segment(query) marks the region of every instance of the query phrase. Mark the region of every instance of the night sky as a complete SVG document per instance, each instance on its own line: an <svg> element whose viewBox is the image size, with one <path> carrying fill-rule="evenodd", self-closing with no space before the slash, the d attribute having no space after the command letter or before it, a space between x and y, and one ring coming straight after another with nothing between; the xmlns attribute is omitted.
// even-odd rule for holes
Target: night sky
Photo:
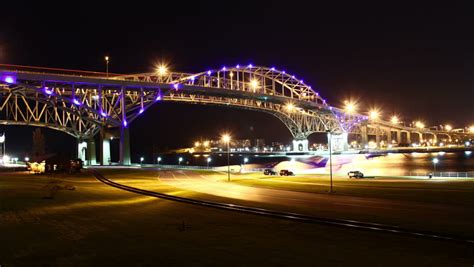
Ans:
<svg viewBox="0 0 474 267"><path fill-rule="evenodd" d="M394 5L383 1L378 4L349 4L338 1L335 5L292 1L263 1L259 4L252 1L211 1L201 2L169 1L152 5L133 1L125 5L118 1L106 5L81 1L47 5L42 1L31 3L25 2L15 5L2 3L2 13L0 17L0 63L105 71L104 55L111 56L110 71L117 73L150 72L156 62L167 61L173 70L195 72L239 64L274 66L305 80L333 105L341 106L344 99L358 100L360 111L376 106L381 108L385 116L399 114L404 121L421 119L428 125L449 123L456 127L461 127L474 123L473 106L474 36L472 32L474 18L471 6L459 4L442 5L426 4ZM173 147L189 144L198 137L216 137L227 128L236 138L262 137L270 141L290 141L291 135L276 118L262 113L212 107L160 103L131 126L133 152L143 149L147 146L145 139L152 140L157 147ZM31 129L24 127L3 127L0 131L6 130L8 136L21 136L8 142L11 149L28 150L31 137ZM48 131L47 139L61 140L61 136Z"/></svg>

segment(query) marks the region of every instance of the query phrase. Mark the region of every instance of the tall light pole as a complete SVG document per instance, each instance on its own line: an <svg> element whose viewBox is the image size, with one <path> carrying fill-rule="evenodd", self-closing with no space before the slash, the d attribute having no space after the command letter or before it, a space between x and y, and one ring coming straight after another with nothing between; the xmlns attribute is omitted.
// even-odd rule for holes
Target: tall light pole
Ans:
<svg viewBox="0 0 474 267"><path fill-rule="evenodd" d="M161 157L157 157L157 164L159 165L162 159Z"/></svg>
<svg viewBox="0 0 474 267"><path fill-rule="evenodd" d="M331 142L332 138L332 132L329 130L325 131L327 132L328 140L329 156L330 174L330 193L333 193L333 184L332 180L333 178L332 171L332 146Z"/></svg>
<svg viewBox="0 0 474 267"><path fill-rule="evenodd" d="M180 166L181 162L183 160L182 156L181 158L180 156L178 160Z"/></svg>
<svg viewBox="0 0 474 267"><path fill-rule="evenodd" d="M108 79L109 75L109 56L105 56L106 66L106 76Z"/></svg>
<svg viewBox="0 0 474 267"><path fill-rule="evenodd" d="M207 161L207 166L209 169L209 165L212 160L209 156L206 161Z"/></svg>
<svg viewBox="0 0 474 267"><path fill-rule="evenodd" d="M433 176L435 174L436 170L436 165L439 161L439 159L438 158L434 158L433 161L433 165L434 169Z"/></svg>
<svg viewBox="0 0 474 267"><path fill-rule="evenodd" d="M144 157L140 157L140 165L143 165Z"/></svg>
<svg viewBox="0 0 474 267"><path fill-rule="evenodd" d="M225 133L222 137L222 139L226 144L227 142L227 155L228 171L228 182L230 182L230 142L231 138L230 135L226 134Z"/></svg>

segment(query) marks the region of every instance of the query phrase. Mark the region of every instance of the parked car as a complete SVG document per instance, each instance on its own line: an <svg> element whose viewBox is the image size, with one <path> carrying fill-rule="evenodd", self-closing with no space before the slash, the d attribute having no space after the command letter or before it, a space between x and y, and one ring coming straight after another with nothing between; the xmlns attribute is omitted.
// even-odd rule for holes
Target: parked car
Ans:
<svg viewBox="0 0 474 267"><path fill-rule="evenodd" d="M264 171L264 175L275 175L278 173L272 169L265 169Z"/></svg>
<svg viewBox="0 0 474 267"><path fill-rule="evenodd" d="M294 174L293 172L285 169L281 170L280 171L280 176L293 176Z"/></svg>
<svg viewBox="0 0 474 267"><path fill-rule="evenodd" d="M364 174L362 172L358 171L352 171L348 172L348 174L349 178L363 178L364 176Z"/></svg>

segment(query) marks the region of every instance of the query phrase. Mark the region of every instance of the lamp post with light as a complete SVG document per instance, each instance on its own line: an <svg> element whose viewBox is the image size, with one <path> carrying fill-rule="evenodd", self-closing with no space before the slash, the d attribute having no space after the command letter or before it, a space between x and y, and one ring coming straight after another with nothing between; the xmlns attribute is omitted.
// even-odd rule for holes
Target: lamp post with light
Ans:
<svg viewBox="0 0 474 267"><path fill-rule="evenodd" d="M230 142L231 138L230 135L226 134L225 133L222 137L222 141L225 143L227 143L227 155L228 171L228 182L230 182Z"/></svg>
<svg viewBox="0 0 474 267"><path fill-rule="evenodd" d="M105 56L106 66L106 76L108 79L109 75L109 58L110 60L109 56Z"/></svg>
<svg viewBox="0 0 474 267"><path fill-rule="evenodd" d="M209 156L206 161L207 161L207 166L209 169L209 165L212 160Z"/></svg>
<svg viewBox="0 0 474 267"><path fill-rule="evenodd" d="M330 193L333 193L333 184L332 163L332 146L331 142L332 136L332 132L329 130L327 130L328 141L329 157L330 176Z"/></svg>
<svg viewBox="0 0 474 267"><path fill-rule="evenodd" d="M437 158L435 158L432 160L433 164L433 168L434 172L433 170L433 177L435 175L436 169L436 164L439 163L439 159Z"/></svg>

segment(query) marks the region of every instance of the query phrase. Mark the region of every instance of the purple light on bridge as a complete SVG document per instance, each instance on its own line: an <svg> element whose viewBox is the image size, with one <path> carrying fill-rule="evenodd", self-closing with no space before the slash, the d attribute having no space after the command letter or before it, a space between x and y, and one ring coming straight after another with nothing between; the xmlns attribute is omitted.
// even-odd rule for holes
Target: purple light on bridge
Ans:
<svg viewBox="0 0 474 267"><path fill-rule="evenodd" d="M286 74L286 71L283 70L282 73L285 74Z"/></svg>
<svg viewBox="0 0 474 267"><path fill-rule="evenodd" d="M143 107L139 110L139 114L142 114L144 112L144 108Z"/></svg>
<svg viewBox="0 0 474 267"><path fill-rule="evenodd" d="M294 75L290 77L294 78L292 79L295 79L295 76Z"/></svg>
<svg viewBox="0 0 474 267"><path fill-rule="evenodd" d="M222 71L226 71L226 67L224 66L222 69Z"/></svg>
<svg viewBox="0 0 474 267"><path fill-rule="evenodd" d="M179 88L179 84L173 84L173 88L176 90L180 89Z"/></svg>
<svg viewBox="0 0 474 267"><path fill-rule="evenodd" d="M123 121L123 126L126 127L127 127L128 124L126 120Z"/></svg>
<svg viewBox="0 0 474 267"><path fill-rule="evenodd" d="M52 95L53 94L53 90L49 90L47 86L46 88L45 86L44 91L47 95Z"/></svg>
<svg viewBox="0 0 474 267"><path fill-rule="evenodd" d="M253 66L254 65L250 64L249 63L248 68L252 68Z"/></svg>
<svg viewBox="0 0 474 267"><path fill-rule="evenodd" d="M207 71L207 75L209 75L210 76L212 72L209 70Z"/></svg>
<svg viewBox="0 0 474 267"><path fill-rule="evenodd" d="M328 108L331 110L333 110L333 107L331 106Z"/></svg>
<svg viewBox="0 0 474 267"><path fill-rule="evenodd" d="M190 79L193 83L195 80L195 76L191 76Z"/></svg>
<svg viewBox="0 0 474 267"><path fill-rule="evenodd" d="M12 76L5 76L3 80L7 83L10 84L12 84L16 82L16 78Z"/></svg>
<svg viewBox="0 0 474 267"><path fill-rule="evenodd" d="M73 101L74 104L77 105L81 105L82 103L78 100L74 98Z"/></svg>
<svg viewBox="0 0 474 267"><path fill-rule="evenodd" d="M108 115L103 111L100 112L100 113L102 117L106 117Z"/></svg>
<svg viewBox="0 0 474 267"><path fill-rule="evenodd" d="M239 69L240 67L239 63L238 65L237 63L236 68Z"/></svg>
<svg viewBox="0 0 474 267"><path fill-rule="evenodd" d="M304 81L302 80L299 81L302 83L304 83Z"/></svg>
<svg viewBox="0 0 474 267"><path fill-rule="evenodd" d="M275 71L275 67L272 67L271 70L274 71Z"/></svg>
<svg viewBox="0 0 474 267"><path fill-rule="evenodd" d="M161 94L158 94L155 100L158 101L162 100L162 98Z"/></svg>

